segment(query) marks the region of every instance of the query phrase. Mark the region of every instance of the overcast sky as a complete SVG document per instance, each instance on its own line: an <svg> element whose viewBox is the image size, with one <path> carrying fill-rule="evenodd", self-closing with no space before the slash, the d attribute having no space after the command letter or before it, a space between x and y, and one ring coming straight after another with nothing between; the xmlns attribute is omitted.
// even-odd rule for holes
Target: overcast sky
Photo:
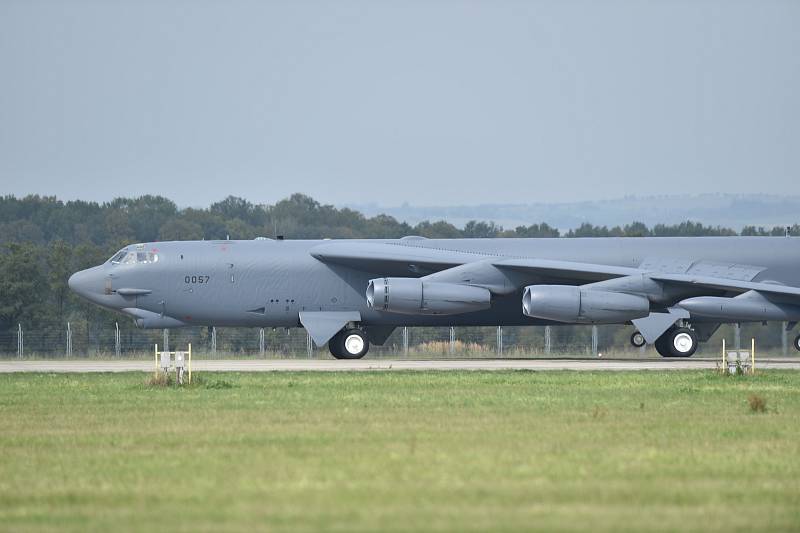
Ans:
<svg viewBox="0 0 800 533"><path fill-rule="evenodd" d="M205 205L231 194L270 203L298 190L330 203L445 204L558 201L691 192L800 192L800 3L796 1L483 1L324 1L78 1L0 0L0 194L35 193L98 200L149 193L166 195L182 205Z"/></svg>

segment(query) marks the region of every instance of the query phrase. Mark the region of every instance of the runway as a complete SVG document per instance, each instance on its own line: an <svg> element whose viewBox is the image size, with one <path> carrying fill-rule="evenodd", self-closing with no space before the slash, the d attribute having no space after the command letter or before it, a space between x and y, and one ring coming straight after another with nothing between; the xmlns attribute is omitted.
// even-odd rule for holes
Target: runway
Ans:
<svg viewBox="0 0 800 533"><path fill-rule="evenodd" d="M193 371L211 372L332 371L489 371L515 370L546 371L634 371L699 370L716 368L719 362L714 359L645 359L641 360L619 359L615 360L603 359L456 359L434 360L333 360L284 359L280 360L194 360ZM153 361L95 360L33 360L27 361L5 360L0 362L0 373L38 372L45 373L151 372L155 367ZM773 369L800 370L800 359L773 358L755 361L757 369Z"/></svg>

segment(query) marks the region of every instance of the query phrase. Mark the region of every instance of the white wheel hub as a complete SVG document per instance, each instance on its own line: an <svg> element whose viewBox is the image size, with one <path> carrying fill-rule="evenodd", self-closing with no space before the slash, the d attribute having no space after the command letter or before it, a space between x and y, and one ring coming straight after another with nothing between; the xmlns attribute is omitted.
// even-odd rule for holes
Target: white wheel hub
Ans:
<svg viewBox="0 0 800 533"><path fill-rule="evenodd" d="M795 349L799 351L800 351L800 335L798 335L795 339Z"/></svg>
<svg viewBox="0 0 800 533"><path fill-rule="evenodd" d="M673 338L673 345L676 351L680 353L687 353L691 351L694 345L694 341L692 337L687 333L680 333Z"/></svg>
<svg viewBox="0 0 800 533"><path fill-rule="evenodd" d="M645 340L642 334L640 333L635 333L633 336L632 341L633 339L633 345L636 347L640 347L644 345L645 344Z"/></svg>
<svg viewBox="0 0 800 533"><path fill-rule="evenodd" d="M364 339L360 335L352 334L347 336L344 342L344 346L347 352L352 355L356 355L362 352L364 348Z"/></svg>

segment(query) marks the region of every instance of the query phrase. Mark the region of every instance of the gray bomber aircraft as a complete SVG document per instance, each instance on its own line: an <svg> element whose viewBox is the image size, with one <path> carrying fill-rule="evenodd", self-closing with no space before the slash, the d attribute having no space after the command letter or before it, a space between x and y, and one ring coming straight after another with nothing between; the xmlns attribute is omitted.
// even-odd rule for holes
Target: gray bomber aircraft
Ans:
<svg viewBox="0 0 800 533"><path fill-rule="evenodd" d="M631 322L635 329L630 341L635 347L650 343L664 357L687 357L723 323L786 321L791 329L800 318L800 239L788 237L606 238L499 239L429 239L411 236L396 240L242 240L157 242L127 246L101 265L73 274L68 285L83 298L132 317L141 328L169 328L191 326L305 327L318 346L327 343L334 358L363 358L371 343L381 345L397 326L610 324ZM793 344L800 351L800 334Z"/></svg>

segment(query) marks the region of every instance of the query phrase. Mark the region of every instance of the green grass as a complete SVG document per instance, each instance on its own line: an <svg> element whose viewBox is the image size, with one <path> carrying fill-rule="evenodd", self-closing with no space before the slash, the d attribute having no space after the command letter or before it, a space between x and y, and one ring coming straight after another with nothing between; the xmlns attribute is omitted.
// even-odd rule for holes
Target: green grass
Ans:
<svg viewBox="0 0 800 533"><path fill-rule="evenodd" d="M140 530L231 531L272 530L616 530L799 530L800 521L800 375L792 372L765 372L753 377L726 377L707 372L632 373L435 372L387 373L305 373L205 374L202 382L185 389L146 387L144 374L100 375L0 375L0 530ZM751 395L766 399L766 412L751 411Z"/></svg>

